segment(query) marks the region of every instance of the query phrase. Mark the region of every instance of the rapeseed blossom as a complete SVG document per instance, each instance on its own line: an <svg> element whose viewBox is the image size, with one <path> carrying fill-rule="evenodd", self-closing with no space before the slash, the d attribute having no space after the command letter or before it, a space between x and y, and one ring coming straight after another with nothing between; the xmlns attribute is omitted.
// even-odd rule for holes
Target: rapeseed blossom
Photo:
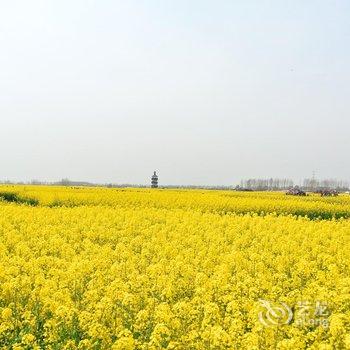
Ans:
<svg viewBox="0 0 350 350"><path fill-rule="evenodd" d="M330 199L317 197L292 198L276 193L242 193L211 191L79 188L20 186L4 186L1 190L15 192L25 197L39 200L36 206L0 201L0 348L7 349L215 349L350 349L350 221L346 218L350 210L350 199L345 196ZM296 316L296 306L327 304L327 327L314 323L291 323L267 327L258 319L262 300L289 305ZM305 309L301 316L315 309Z"/></svg>

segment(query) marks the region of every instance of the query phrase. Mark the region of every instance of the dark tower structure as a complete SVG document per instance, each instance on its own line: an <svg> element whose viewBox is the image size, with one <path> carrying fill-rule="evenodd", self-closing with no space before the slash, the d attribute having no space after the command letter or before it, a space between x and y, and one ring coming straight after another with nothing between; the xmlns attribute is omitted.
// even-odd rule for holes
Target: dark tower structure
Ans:
<svg viewBox="0 0 350 350"><path fill-rule="evenodd" d="M154 173L151 178L151 187L154 188L158 188L158 177L156 173L156 171L154 171Z"/></svg>

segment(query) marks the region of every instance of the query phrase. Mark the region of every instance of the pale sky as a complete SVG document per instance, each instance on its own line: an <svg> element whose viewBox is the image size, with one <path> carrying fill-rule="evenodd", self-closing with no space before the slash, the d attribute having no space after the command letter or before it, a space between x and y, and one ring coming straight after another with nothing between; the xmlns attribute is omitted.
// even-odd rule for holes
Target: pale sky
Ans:
<svg viewBox="0 0 350 350"><path fill-rule="evenodd" d="M35 179L53 181L64 178L97 182L132 183L148 184L154 169L159 172L160 184L230 185L251 177L286 177L296 180L311 176L314 170L319 178L333 177L350 181L349 150L350 110L350 0L320 0L239 0L175 0L99 1L76 0L10 1L0 0L0 179L23 180Z"/></svg>

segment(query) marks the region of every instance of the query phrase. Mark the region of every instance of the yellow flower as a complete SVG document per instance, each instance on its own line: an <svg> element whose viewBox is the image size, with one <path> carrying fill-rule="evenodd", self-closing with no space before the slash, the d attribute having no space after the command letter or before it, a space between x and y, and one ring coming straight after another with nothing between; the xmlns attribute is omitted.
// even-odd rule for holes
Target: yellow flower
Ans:
<svg viewBox="0 0 350 350"><path fill-rule="evenodd" d="M4 308L1 313L1 316L3 320L7 320L11 319L12 315L12 310L9 308Z"/></svg>
<svg viewBox="0 0 350 350"><path fill-rule="evenodd" d="M33 334L27 333L29 334L25 334L22 338L22 344L27 345L31 345L35 343L35 336Z"/></svg>
<svg viewBox="0 0 350 350"><path fill-rule="evenodd" d="M156 350L163 349L248 349L252 350L287 349L350 349L350 277L350 196L343 195L336 198L323 198L313 195L303 198L290 197L280 193L258 192L249 193L226 191L77 188L46 186L1 186L0 192L15 192L18 198L37 199L38 203L17 203L0 200L0 344L13 344L12 349L70 349L89 350L94 348Z"/></svg>

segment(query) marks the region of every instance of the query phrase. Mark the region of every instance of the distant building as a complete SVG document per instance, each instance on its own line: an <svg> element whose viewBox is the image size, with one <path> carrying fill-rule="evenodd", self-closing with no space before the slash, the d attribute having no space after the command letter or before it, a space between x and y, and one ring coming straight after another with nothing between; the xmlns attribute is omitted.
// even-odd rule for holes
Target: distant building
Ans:
<svg viewBox="0 0 350 350"><path fill-rule="evenodd" d="M151 187L154 188L158 188L158 177L156 173L156 171L154 171L154 173L151 178Z"/></svg>

